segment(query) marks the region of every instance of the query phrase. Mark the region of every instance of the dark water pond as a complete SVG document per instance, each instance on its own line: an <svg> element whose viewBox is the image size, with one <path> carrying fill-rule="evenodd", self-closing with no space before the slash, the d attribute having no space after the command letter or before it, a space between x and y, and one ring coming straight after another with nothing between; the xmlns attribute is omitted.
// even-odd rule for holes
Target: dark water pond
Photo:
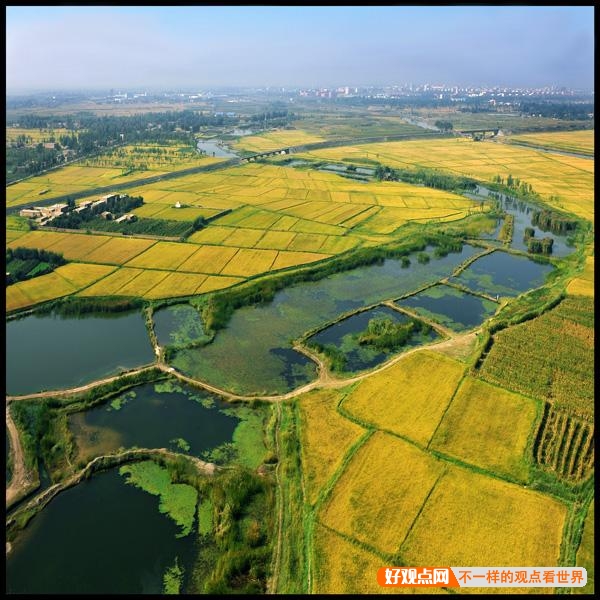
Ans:
<svg viewBox="0 0 600 600"><path fill-rule="evenodd" d="M401 306L405 306L431 319L456 331L463 331L477 326L494 314L499 305L485 298L466 293L451 286L442 285L434 286L415 295L396 302Z"/></svg>
<svg viewBox="0 0 600 600"><path fill-rule="evenodd" d="M500 251L496 251L476 260L463 271L458 277L452 277L449 281L455 281L474 291L481 292L494 296L515 296L522 292L539 287L544 283L546 276L555 268L550 264L541 264L525 257L517 256Z"/></svg>
<svg viewBox="0 0 600 600"><path fill-rule="evenodd" d="M6 345L7 393L16 395L78 386L115 373L122 369L127 369L152 362L154 358L150 341L141 312L117 313L112 315L73 317L65 318L54 315L29 316L6 323Z"/></svg>
<svg viewBox="0 0 600 600"><path fill-rule="evenodd" d="M247 306L235 311L226 329L219 331L213 342L206 346L179 351L172 362L173 366L186 374L224 389L238 393L269 394L288 391L316 378L316 365L301 354L292 350L292 341L311 329L330 322L342 313L402 295L450 274L456 266L480 250L466 244L460 253L451 253L441 258L433 258L433 248L426 249L432 259L427 264L420 264L413 253L410 267L402 268L400 259L388 259L381 264L362 267L346 272L338 273L318 282L304 282L279 291L269 304Z"/></svg>
<svg viewBox="0 0 600 600"><path fill-rule="evenodd" d="M221 411L232 407L212 394L167 381L162 381L138 386L115 397L107 403L69 416L69 425L81 454L87 458L116 451L120 447L166 448L200 457L203 452L231 440L240 419Z"/></svg>
<svg viewBox="0 0 600 600"><path fill-rule="evenodd" d="M315 342L324 346L331 345L345 354L346 363L343 371L354 372L372 368L390 358L394 354L399 353L409 348L428 343L439 337L433 329L425 334L421 332L413 334L404 347L394 352L379 350L372 346L360 344L358 338L360 333L366 331L369 323L373 319L390 319L395 323L401 324L406 323L410 320L408 316L386 306L380 306L351 316L328 327L308 338L307 342L309 346Z"/></svg>
<svg viewBox="0 0 600 600"><path fill-rule="evenodd" d="M164 571L174 564L176 557L180 566L189 567L193 556L194 532L182 538L176 537L180 529L172 519L158 510L159 498L125 482L116 468L99 474L58 495L39 513L18 536L6 561L6 593L49 594L109 594L113 593L134 594L157 594L162 592Z"/></svg>
<svg viewBox="0 0 600 600"><path fill-rule="evenodd" d="M183 346L192 342L207 338L204 333L201 317L197 310L188 304L178 304L155 311L153 315L154 327L158 342L162 346L170 345Z"/></svg>

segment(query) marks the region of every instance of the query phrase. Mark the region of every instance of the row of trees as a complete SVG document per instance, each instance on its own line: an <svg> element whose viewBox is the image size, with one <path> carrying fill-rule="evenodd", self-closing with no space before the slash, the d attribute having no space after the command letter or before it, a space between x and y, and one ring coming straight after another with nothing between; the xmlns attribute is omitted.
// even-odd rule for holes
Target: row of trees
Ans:
<svg viewBox="0 0 600 600"><path fill-rule="evenodd" d="M541 254L548 255L552 253L552 251L554 240L552 237L547 237L540 239L535 239L535 230L530 227L526 227L524 231L524 241L527 245L528 251L533 254Z"/></svg>
<svg viewBox="0 0 600 600"><path fill-rule="evenodd" d="M67 263L62 254L53 253L49 251L22 247L6 249L6 286L51 272L55 268Z"/></svg>
<svg viewBox="0 0 600 600"><path fill-rule="evenodd" d="M550 231L556 234L562 235L577 228L577 221L568 218L552 210L543 209L534 211L532 215L531 222L532 224L537 226L544 231Z"/></svg>
<svg viewBox="0 0 600 600"><path fill-rule="evenodd" d="M378 181L400 181L413 184L420 184L429 187L449 191L474 191L477 187L477 182L473 179L463 176L444 173L432 169L418 168L413 170L401 168L394 169L389 167L378 164L375 169L374 176Z"/></svg>

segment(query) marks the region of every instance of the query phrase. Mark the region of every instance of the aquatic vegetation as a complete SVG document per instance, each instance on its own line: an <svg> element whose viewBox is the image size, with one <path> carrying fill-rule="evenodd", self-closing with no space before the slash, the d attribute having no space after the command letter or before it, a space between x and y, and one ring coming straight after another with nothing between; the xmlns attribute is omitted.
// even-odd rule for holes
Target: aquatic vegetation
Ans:
<svg viewBox="0 0 600 600"><path fill-rule="evenodd" d="M127 483L134 485L153 495L160 496L159 511L171 517L182 529L176 537L186 537L193 529L198 491L193 487L186 484L172 484L168 470L151 461L143 461L136 463L123 465L119 470L120 475L127 476Z"/></svg>

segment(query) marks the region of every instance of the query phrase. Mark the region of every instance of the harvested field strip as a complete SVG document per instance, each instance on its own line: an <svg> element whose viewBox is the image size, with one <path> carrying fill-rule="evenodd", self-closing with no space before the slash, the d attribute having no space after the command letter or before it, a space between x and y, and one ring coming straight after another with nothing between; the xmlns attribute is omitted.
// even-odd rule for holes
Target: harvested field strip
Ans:
<svg viewBox="0 0 600 600"><path fill-rule="evenodd" d="M535 439L533 457L538 465L554 473L557 477L574 482L587 478L593 465L593 445L594 427L593 423L583 421L554 408L550 403L545 403L544 410Z"/></svg>
<svg viewBox="0 0 600 600"><path fill-rule="evenodd" d="M127 263L128 267L150 268L155 269L175 270L193 254L199 249L195 245L172 242L167 242L159 241L150 248L137 256Z"/></svg>
<svg viewBox="0 0 600 600"><path fill-rule="evenodd" d="M375 545L381 552L396 553L400 545L425 499L440 475L444 472L445 465L406 442L377 431L356 453L336 483L321 513L321 520L328 526L368 544Z"/></svg>
<svg viewBox="0 0 600 600"><path fill-rule="evenodd" d="M461 467L450 467L437 485L424 507L400 551L403 558L409 564L422 565L426 556L429 564L528 566L557 566L559 559L563 527L567 514L566 505L538 492L524 489L520 486L477 474Z"/></svg>
<svg viewBox="0 0 600 600"><path fill-rule="evenodd" d="M448 406L465 371L465 365L448 357L426 350L408 356L386 369L379 375L362 381L343 403L343 409L356 418L380 428L406 437L424 446L428 444Z"/></svg>

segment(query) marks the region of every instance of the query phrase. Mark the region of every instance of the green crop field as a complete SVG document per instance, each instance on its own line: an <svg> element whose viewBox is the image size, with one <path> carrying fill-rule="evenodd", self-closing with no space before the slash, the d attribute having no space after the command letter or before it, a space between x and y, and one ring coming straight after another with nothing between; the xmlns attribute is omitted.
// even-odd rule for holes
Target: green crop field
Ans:
<svg viewBox="0 0 600 600"><path fill-rule="evenodd" d="M592 297L566 297L557 307L537 318L496 333L492 347L481 368L481 376L492 382L529 396L549 401L554 405L568 410L571 414L591 419L593 414L594 380L594 310Z"/></svg>

